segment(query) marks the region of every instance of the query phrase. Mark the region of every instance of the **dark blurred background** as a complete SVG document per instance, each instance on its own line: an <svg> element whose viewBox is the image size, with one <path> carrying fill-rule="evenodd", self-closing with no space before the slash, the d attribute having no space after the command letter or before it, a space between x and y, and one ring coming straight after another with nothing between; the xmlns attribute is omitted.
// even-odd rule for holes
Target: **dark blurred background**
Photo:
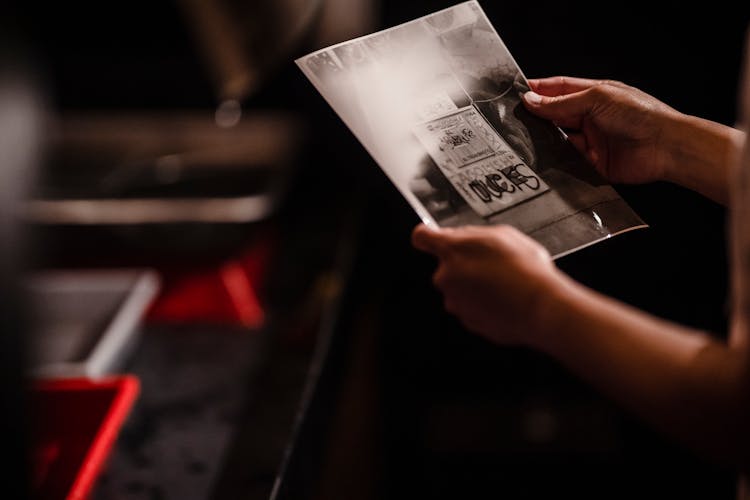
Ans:
<svg viewBox="0 0 750 500"><path fill-rule="evenodd" d="M292 60L322 46L413 19L454 3L443 1L262 1L134 0L127 2L28 2L11 6L10 24L23 27L16 39L31 48L33 66L49 107L47 154L30 195L31 201L154 199L242 199L263 195L271 208L230 218L221 207L199 221L195 211L145 224L103 219L81 224L76 213L61 219L58 205L40 205L30 218L33 268L146 265L158 267L197 266L222 259L271 232L277 239L262 290L272 318L269 356L293 351L298 364L273 363L276 376L292 369L302 373L291 383L262 391L263 376L242 391L272 399L285 390L293 402L278 410L283 444L266 452L265 475L257 476L252 427L264 421L250 411L236 421L237 438L224 454L210 491L215 499L268 497L277 478L276 498L460 498L472 497L543 498L734 498L733 471L700 457L657 434L543 356L527 350L494 346L469 334L445 312L430 280L435 262L410 248L409 235L418 218L294 64ZM527 77L566 75L616 79L634 85L685 112L733 125L744 34L750 20L750 4L725 1L693 4L678 2L511 2L486 0L480 3ZM727 318L726 209L673 185L616 186L651 228L622 235L558 260L559 267L590 287L663 317L724 336ZM311 302L319 307L311 324L297 324ZM333 274L336 287L320 285ZM243 145L232 157L220 153ZM202 132L217 139L202 144Z"/></svg>

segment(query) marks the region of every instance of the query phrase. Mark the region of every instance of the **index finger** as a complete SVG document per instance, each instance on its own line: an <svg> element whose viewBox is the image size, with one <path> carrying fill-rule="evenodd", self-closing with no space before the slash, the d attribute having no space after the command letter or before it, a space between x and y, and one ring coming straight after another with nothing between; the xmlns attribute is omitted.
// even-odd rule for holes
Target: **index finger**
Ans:
<svg viewBox="0 0 750 500"><path fill-rule="evenodd" d="M528 80L530 88L541 95L552 96L564 95L582 91L602 83L601 80L563 76L550 77L537 79L532 79Z"/></svg>

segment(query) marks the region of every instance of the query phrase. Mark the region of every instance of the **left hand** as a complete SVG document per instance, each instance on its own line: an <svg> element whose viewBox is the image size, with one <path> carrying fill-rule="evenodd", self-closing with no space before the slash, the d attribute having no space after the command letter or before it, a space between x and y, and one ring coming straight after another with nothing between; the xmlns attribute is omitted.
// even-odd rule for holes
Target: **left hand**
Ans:
<svg viewBox="0 0 750 500"><path fill-rule="evenodd" d="M678 126L686 117L664 103L638 89L613 80L597 80L559 76L555 77L529 80L529 85L534 92L525 93L523 101L529 111L566 129L570 142L585 155L600 174L611 182L631 184L647 183L667 179L673 170L683 168L683 162L674 162L674 149L682 149L681 143L694 140Z"/></svg>
<svg viewBox="0 0 750 500"><path fill-rule="evenodd" d="M550 292L562 286L562 275L554 265L548 252L536 242L511 226L475 226L432 229L420 223L412 232L412 242L415 248L435 255L440 261L432 281L443 294L445 309L458 317L467 328L499 344L536 344L536 337L542 334L541 321Z"/></svg>

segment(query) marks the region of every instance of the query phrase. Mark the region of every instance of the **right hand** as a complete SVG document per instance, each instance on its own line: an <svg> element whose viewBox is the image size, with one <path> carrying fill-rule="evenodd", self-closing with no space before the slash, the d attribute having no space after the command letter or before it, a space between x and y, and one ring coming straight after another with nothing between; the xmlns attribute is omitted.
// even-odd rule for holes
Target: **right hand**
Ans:
<svg viewBox="0 0 750 500"><path fill-rule="evenodd" d="M420 224L412 232L412 242L415 248L433 254L438 260L439 264L432 281L442 293L446 310L454 315L469 329L498 344L543 345L554 332L542 327L550 301L560 296L566 296L568 282L554 265L547 250L537 242L513 227L507 225L467 226L451 228L433 228Z"/></svg>
<svg viewBox="0 0 750 500"><path fill-rule="evenodd" d="M613 183L638 184L664 180L671 161L669 146L664 138L668 129L683 116L677 111L651 96L635 88L616 81L587 79L557 76L548 78L528 80L532 91L525 94L523 100L527 108L536 115L548 119L565 130L574 146L585 155L600 174Z"/></svg>

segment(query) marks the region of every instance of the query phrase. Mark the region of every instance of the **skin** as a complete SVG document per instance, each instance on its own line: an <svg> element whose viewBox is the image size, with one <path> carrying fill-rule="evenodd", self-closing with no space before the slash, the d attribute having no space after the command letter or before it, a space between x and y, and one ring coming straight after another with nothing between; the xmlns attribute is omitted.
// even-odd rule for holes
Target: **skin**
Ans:
<svg viewBox="0 0 750 500"><path fill-rule="evenodd" d="M653 426L707 455L747 472L750 467L750 334L739 324L731 330L727 344L712 336L650 315L588 289L559 271L544 248L511 226L490 226L435 229L419 224L412 233L413 246L438 258L433 283L442 292L446 309L458 317L468 329L498 344L524 345L546 353ZM614 183L642 183L665 180L687 187L721 203L727 203L730 168L745 138L737 129L683 114L637 89L618 82L562 77L529 80L532 91L523 97L528 110L565 128L571 141L602 175Z"/></svg>

